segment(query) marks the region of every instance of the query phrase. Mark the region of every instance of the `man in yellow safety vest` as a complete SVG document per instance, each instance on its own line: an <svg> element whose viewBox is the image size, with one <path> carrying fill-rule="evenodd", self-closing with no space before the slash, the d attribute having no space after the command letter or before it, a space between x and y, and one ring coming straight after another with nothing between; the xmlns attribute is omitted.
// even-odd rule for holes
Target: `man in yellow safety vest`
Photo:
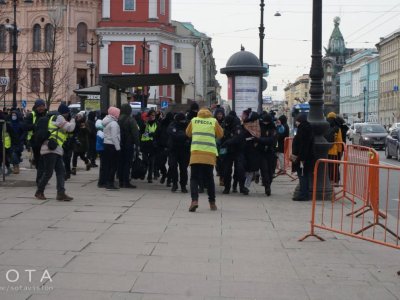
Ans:
<svg viewBox="0 0 400 300"><path fill-rule="evenodd" d="M40 151L41 157L43 164L44 171L38 182L35 197L40 200L46 200L44 193L45 188L52 176L54 169L56 173L57 183L57 200L62 201L70 201L74 199L65 193L65 168L63 162L63 145L68 136L68 132L73 132L76 124L74 119L68 122L70 111L68 107L64 104L60 104L58 109L59 115L50 117L48 125L49 137L43 144Z"/></svg>
<svg viewBox="0 0 400 300"><path fill-rule="evenodd" d="M192 201L189 210L191 212L195 212L198 207L198 187L200 182L203 181L207 189L210 207L211 210L217 210L217 207L215 203L215 187L213 170L216 163L216 159L218 155L216 144L216 139L223 138L223 130L215 118L212 117L212 113L206 108L201 108L196 117L192 119L186 130L186 135L192 139L191 146L191 154L190 158L191 174L190 182L191 196Z"/></svg>

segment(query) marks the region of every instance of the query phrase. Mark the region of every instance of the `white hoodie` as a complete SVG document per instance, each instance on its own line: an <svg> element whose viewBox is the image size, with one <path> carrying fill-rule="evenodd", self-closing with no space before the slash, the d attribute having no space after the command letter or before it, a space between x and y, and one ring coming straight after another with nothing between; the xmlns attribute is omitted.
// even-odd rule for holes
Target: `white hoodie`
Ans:
<svg viewBox="0 0 400 300"><path fill-rule="evenodd" d="M120 146L120 127L117 121L117 119L110 115L108 115L103 119L102 123L104 127L104 144L109 144L114 145L116 150L120 151L121 147Z"/></svg>

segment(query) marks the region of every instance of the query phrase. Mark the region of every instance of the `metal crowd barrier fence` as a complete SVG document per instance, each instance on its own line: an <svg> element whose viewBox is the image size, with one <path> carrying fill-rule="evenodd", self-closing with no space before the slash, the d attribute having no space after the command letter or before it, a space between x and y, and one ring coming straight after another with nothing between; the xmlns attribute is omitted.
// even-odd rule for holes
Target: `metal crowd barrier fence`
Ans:
<svg viewBox="0 0 400 300"><path fill-rule="evenodd" d="M318 169L325 175L322 189L317 190L317 180L314 176L311 224L311 232L299 240L302 241L311 236L324 240L314 232L316 228L368 241L395 248L400 250L400 239L399 235L400 229L400 168L374 164L323 159L317 161L314 171L316 173ZM339 169L344 170L344 176L340 180L340 185L346 188L346 197L337 198L335 191L340 188L331 185L328 174L330 165L334 165ZM364 200L359 205L356 204L356 199ZM376 157L369 157L370 162L374 160ZM373 214L365 214L371 210Z"/></svg>
<svg viewBox="0 0 400 300"><path fill-rule="evenodd" d="M294 181L298 179L297 175L295 175L292 171L292 163L290 159L290 158L292 154L292 150L293 138L291 137L286 137L284 141L284 146L283 163L283 167L280 166L280 169L276 175L276 177L285 175L292 179L292 181Z"/></svg>

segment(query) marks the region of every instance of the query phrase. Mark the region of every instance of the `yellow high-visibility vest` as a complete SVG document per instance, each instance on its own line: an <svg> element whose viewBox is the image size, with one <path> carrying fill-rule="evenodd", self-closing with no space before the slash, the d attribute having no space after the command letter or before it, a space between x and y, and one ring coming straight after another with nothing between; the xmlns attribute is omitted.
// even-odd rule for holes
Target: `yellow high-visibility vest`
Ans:
<svg viewBox="0 0 400 300"><path fill-rule="evenodd" d="M36 122L36 115L35 111L32 111L32 124L34 125ZM30 141L33 135L33 130L29 130L31 131L28 131L27 138L28 141Z"/></svg>
<svg viewBox="0 0 400 300"><path fill-rule="evenodd" d="M191 151L198 151L209 152L214 154L218 157L218 153L216 145L215 129L216 119L214 118L201 118L197 117L192 119L191 124L192 122L192 136Z"/></svg>
<svg viewBox="0 0 400 300"><path fill-rule="evenodd" d="M48 127L49 133L50 131L50 135L49 139L51 139L55 140L60 147L62 147L68 136L67 133L62 130L55 125L54 126L53 122L56 116L54 114L49 120Z"/></svg>
<svg viewBox="0 0 400 300"><path fill-rule="evenodd" d="M10 149L11 147L11 138L8 132L5 132L4 143L5 149ZM2 126L6 126L5 124Z"/></svg>
<svg viewBox="0 0 400 300"><path fill-rule="evenodd" d="M155 122L151 125L147 123L145 129L145 131L141 138L142 143L143 142L152 141L153 139L153 137L151 137L147 134L151 133L155 133L155 132L157 128L157 123Z"/></svg>

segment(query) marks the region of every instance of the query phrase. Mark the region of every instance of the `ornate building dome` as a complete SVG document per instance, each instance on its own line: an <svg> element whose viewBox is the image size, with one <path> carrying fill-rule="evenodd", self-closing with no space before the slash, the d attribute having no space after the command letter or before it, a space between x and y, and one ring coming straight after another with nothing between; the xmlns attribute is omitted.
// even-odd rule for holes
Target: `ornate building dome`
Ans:
<svg viewBox="0 0 400 300"><path fill-rule="evenodd" d="M341 19L339 17L335 17L334 20L334 26L335 26L330 38L329 43L328 49L326 49L328 57L330 55L335 56L340 55L344 55L346 51L346 48L343 36L341 32L339 27Z"/></svg>

